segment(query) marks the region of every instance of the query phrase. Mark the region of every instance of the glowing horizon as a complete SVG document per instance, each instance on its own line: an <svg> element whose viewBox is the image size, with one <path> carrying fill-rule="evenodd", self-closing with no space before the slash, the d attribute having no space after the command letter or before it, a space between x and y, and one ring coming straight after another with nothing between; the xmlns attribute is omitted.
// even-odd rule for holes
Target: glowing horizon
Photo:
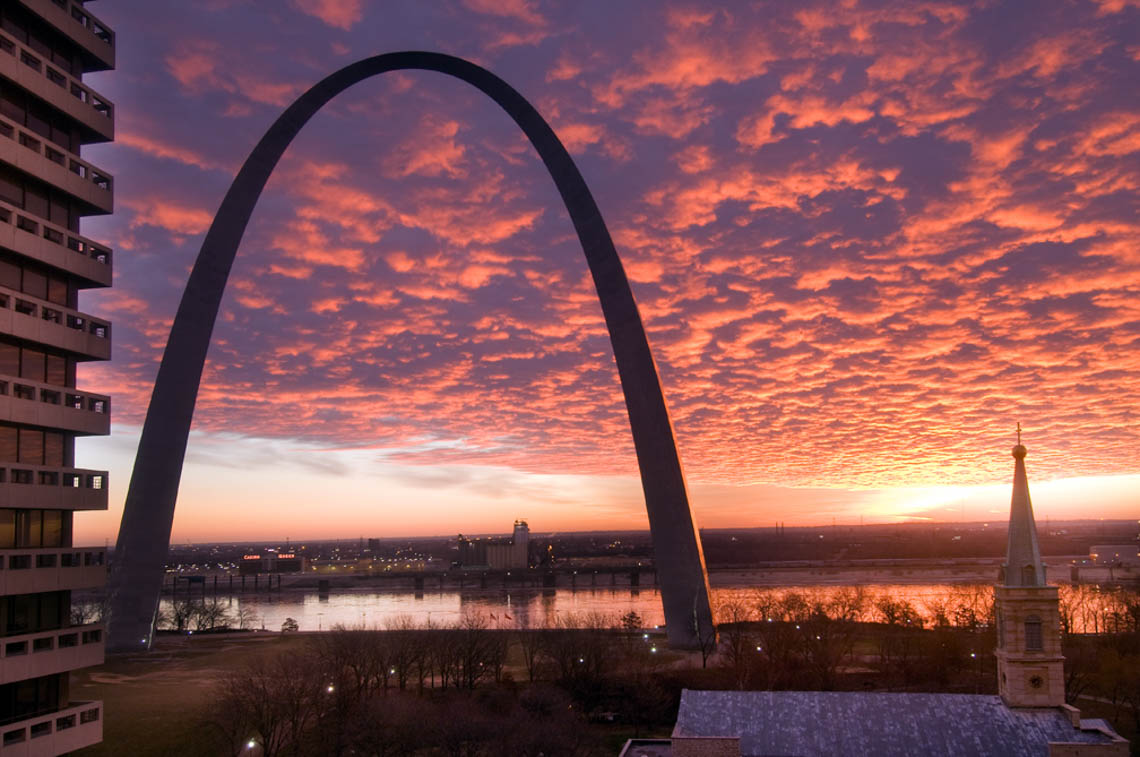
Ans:
<svg viewBox="0 0 1140 757"><path fill-rule="evenodd" d="M1135 408L1140 397L1139 110L1123 96L1140 74L1140 49L1126 34L1140 7L1116 0L1028 11L954 4L773 4L756 14L691 4L634 4L605 10L540 2L393 3L383 14L357 0L101 8L118 37L119 69L87 78L116 104L118 141L85 149L85 158L116 175L117 214L84 222L83 233L115 247L115 288L83 293L80 309L114 321L114 361L80 366L79 387L112 394L114 437L80 442L78 465L110 469L112 510L76 517L76 540L113 539L150 384L189 265L233 171L266 125L300 90L349 60L384 50L439 49L475 59L533 99L583 168L626 264L658 362L701 527L953 516L1007 509L1014 423L1025 424L1031 489L1039 518L1137 517L1140 508ZM338 529L372 536L498 531L521 515L541 531L645 527L630 435L605 330L567 218L533 151L479 94L445 82L422 91L407 86L421 74L403 74L350 91L314 122L285 157L245 238L207 364L173 538L274 529L296 536Z"/></svg>

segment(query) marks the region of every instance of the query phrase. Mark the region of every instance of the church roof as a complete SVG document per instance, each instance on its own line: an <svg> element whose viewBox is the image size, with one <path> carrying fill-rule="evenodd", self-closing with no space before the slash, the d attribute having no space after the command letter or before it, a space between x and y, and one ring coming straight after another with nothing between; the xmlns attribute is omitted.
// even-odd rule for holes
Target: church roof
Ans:
<svg viewBox="0 0 1140 757"><path fill-rule="evenodd" d="M1008 533L1007 553L1002 584L1009 587L1032 586L1046 586L1045 570L1041 560L1037 534L1029 492L1025 465L1026 449L1020 442L1020 425L1018 431L1018 443L1012 450L1015 466Z"/></svg>
<svg viewBox="0 0 1140 757"><path fill-rule="evenodd" d="M1119 738L1093 721L1083 721L1080 729L1074 727L1068 715L1059 708L1011 709L998 696L955 694L759 691L683 691L674 737L739 737L741 757L848 755L852 757L888 757L919 754L924 757L1002 755L1010 757L1048 757L1050 742L1108 744Z"/></svg>

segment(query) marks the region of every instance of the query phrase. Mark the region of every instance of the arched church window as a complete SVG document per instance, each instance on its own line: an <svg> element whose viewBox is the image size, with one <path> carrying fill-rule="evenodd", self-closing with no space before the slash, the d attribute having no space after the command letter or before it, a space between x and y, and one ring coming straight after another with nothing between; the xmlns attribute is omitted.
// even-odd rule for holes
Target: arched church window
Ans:
<svg viewBox="0 0 1140 757"><path fill-rule="evenodd" d="M1042 625L1041 619L1037 616L1029 616L1025 621L1025 637L1026 649L1030 651L1041 651L1043 648Z"/></svg>
<svg viewBox="0 0 1140 757"><path fill-rule="evenodd" d="M1036 585L1036 572L1033 565L1025 565L1022 570L1022 584L1027 586Z"/></svg>

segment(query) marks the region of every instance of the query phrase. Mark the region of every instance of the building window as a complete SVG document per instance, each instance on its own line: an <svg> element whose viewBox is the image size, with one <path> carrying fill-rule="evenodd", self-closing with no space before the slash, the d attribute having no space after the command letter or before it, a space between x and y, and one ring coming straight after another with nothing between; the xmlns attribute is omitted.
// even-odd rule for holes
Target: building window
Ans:
<svg viewBox="0 0 1140 757"><path fill-rule="evenodd" d="M1036 571L1032 565L1025 565L1022 570L1022 584L1028 586L1036 585Z"/></svg>
<svg viewBox="0 0 1140 757"><path fill-rule="evenodd" d="M1040 618L1036 616L1029 616L1025 622L1025 636L1026 650L1031 651L1043 651L1042 623Z"/></svg>

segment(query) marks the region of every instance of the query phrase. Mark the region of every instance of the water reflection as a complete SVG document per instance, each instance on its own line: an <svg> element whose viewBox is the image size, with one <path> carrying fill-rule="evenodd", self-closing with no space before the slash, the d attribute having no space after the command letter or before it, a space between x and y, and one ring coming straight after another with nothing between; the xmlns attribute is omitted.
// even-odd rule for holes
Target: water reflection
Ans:
<svg viewBox="0 0 1140 757"><path fill-rule="evenodd" d="M440 627L457 623L465 614L482 615L493 628L539 628L604 616L615 625L622 615L635 611L647 628L665 622L658 588L589 587L576 589L447 590L434 592L281 592L217 596L232 618L241 611L258 619L251 626L278 631L287 618L295 619L301 630L326 630L336 626L383 629L398 623ZM770 614L800 611L810 607L841 608L844 616L866 622L883 622L887 613L911 613L926 626L941 622L961 627L992 622L992 584L908 584L904 585L713 588L713 601L721 621L731 618L758 620ZM1136 591L1102 590L1095 586L1060 587L1062 623L1077 633L1097 633L1131 627L1140 621L1136 609L1140 604ZM165 598L161 607L169 615L172 602Z"/></svg>

